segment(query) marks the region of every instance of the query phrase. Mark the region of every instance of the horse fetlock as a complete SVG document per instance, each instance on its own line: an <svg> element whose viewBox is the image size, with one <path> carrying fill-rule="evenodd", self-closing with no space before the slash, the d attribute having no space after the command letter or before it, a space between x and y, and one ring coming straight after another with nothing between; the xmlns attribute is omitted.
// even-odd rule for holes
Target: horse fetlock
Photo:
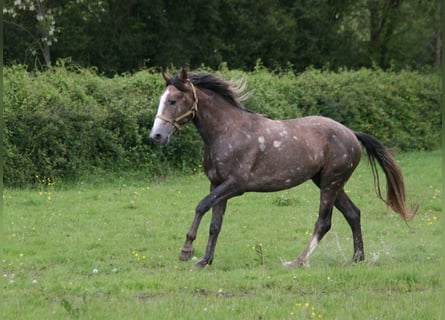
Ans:
<svg viewBox="0 0 445 320"><path fill-rule="evenodd" d="M364 252L362 251L356 251L353 256L352 260L355 264L356 263L363 261L365 259L364 254Z"/></svg>

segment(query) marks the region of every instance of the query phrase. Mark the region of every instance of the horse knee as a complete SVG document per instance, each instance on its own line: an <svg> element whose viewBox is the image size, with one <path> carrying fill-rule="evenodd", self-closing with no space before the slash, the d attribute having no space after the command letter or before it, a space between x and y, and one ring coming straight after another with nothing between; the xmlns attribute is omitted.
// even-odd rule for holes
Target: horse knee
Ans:
<svg viewBox="0 0 445 320"><path fill-rule="evenodd" d="M186 239L187 241L191 241L193 242L196 238L196 233L191 231L189 231L186 235Z"/></svg>
<svg viewBox="0 0 445 320"><path fill-rule="evenodd" d="M197 206L195 209L195 214L198 215L203 216L209 209L209 207L207 203L203 201L201 201Z"/></svg>

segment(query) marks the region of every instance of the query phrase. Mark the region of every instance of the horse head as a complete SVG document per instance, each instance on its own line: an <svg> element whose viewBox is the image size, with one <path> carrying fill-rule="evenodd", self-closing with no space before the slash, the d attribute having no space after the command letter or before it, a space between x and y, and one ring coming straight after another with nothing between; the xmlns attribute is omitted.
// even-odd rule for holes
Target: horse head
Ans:
<svg viewBox="0 0 445 320"><path fill-rule="evenodd" d="M171 78L162 71L162 75L166 83L166 88L161 97L155 120L150 134L150 138L157 143L163 144L164 145L168 143L172 134L181 129L181 127L194 118L198 107L198 100L195 87L189 79L186 71L182 70L179 76Z"/></svg>

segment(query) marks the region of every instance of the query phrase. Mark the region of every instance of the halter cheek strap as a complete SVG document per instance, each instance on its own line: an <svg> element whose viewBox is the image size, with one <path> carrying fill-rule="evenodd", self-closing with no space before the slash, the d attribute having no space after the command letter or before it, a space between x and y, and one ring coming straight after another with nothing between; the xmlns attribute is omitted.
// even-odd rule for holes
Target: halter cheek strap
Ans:
<svg viewBox="0 0 445 320"><path fill-rule="evenodd" d="M181 130L181 124L178 122L180 121L187 117L191 115L192 120L195 116L198 109L198 100L195 87L194 86L190 80L187 80L191 86L194 100L193 104L190 110L185 113L174 119L171 119L166 117L162 115L157 115L157 117L173 125L177 130Z"/></svg>

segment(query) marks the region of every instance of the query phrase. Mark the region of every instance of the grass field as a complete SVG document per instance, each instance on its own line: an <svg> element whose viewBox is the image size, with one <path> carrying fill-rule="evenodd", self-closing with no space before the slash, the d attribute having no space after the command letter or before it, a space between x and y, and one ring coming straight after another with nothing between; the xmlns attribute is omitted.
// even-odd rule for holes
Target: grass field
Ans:
<svg viewBox="0 0 445 320"><path fill-rule="evenodd" d="M292 269L283 268L280 261L294 259L309 241L318 205L318 190L310 183L280 193L248 194L230 201L212 265L200 270L192 268L193 262L179 262L178 256L197 203L208 192L208 183L203 174L154 182L141 178L88 177L84 182L69 186L40 178L41 187L30 190L4 190L4 253L1 261L2 319L307 319L438 319L442 304L440 274L442 230L442 154L437 152L400 154L397 158L404 172L409 196L420 204L420 212L407 226L398 215L387 209L374 193L371 171L367 162L363 161L346 187L347 192L361 209L366 261L356 265L351 263L352 249L351 231L340 213L334 212L333 226L313 255L310 268ZM210 213L203 220L195 245L196 255L200 258L206 245Z"/></svg>

